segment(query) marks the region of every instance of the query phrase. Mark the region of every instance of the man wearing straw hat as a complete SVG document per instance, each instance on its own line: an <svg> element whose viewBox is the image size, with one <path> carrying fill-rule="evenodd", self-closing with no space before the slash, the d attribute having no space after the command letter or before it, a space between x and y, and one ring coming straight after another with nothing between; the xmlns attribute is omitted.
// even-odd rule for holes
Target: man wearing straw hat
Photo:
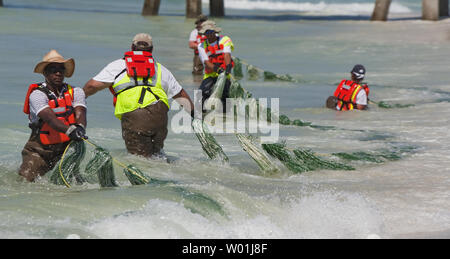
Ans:
<svg viewBox="0 0 450 259"><path fill-rule="evenodd" d="M202 14L197 17L197 18L195 22L196 27L195 28L190 34L189 41L189 48L193 49L194 51L193 68L192 74L197 75L202 75L203 73L203 69L204 69L202 61L200 59L198 49L198 45L202 43L206 38L205 36L199 33L200 28L201 30L201 25L204 21L208 20L207 16L206 16Z"/></svg>
<svg viewBox="0 0 450 259"><path fill-rule="evenodd" d="M97 75L85 84L84 89L86 96L90 96L101 90L109 88L115 97L115 116L121 120L122 134L127 149L129 153L146 157L161 156L164 144L168 131L167 127L169 106L168 100L172 98L176 100L193 116L194 106L189 96L177 81L171 72L152 57L153 46L152 37L145 33L140 33L133 38L130 51L125 53L124 57L110 63Z"/></svg>
<svg viewBox="0 0 450 259"><path fill-rule="evenodd" d="M18 173L30 182L50 171L60 159L65 149L71 140L79 141L85 138L86 116L86 109L85 94L81 88L75 88L65 83L63 78L72 76L75 69L75 64L73 59L64 59L56 50L52 50L44 56L42 61L36 65L34 72L43 74L45 79L43 83L34 84L30 85L25 99L24 108L24 112L29 116L30 126L32 133L22 152L23 161Z"/></svg>
<svg viewBox="0 0 450 259"><path fill-rule="evenodd" d="M202 91L202 103L204 103L212 94L213 87L217 80L220 73L225 72L227 75L231 73L234 63L231 56L231 53L234 49L234 45L229 36L223 36L218 34L221 30L221 28L217 27L214 21L209 20L202 23L202 27L199 31L199 33L204 34L207 38L203 43L198 45L199 56L205 67L205 72L203 80L199 89ZM225 106L231 83L228 77L227 78L222 97L223 108L224 112L227 110Z"/></svg>

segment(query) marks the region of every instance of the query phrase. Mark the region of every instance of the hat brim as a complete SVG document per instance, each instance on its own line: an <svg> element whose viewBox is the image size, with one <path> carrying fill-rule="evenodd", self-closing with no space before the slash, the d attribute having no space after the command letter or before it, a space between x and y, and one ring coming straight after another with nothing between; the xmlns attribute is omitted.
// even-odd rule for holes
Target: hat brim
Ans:
<svg viewBox="0 0 450 259"><path fill-rule="evenodd" d="M46 66L52 63L55 63L64 64L65 68L65 71L64 76L68 78L72 76L74 72L75 68L75 63L73 58L70 58L70 59L59 62L53 61L44 61L37 64L34 70L35 73L38 73L43 74L44 70Z"/></svg>
<svg viewBox="0 0 450 259"><path fill-rule="evenodd" d="M207 27L209 28L202 29L198 32L202 34L203 34L207 31L209 30L213 30L217 33L221 32L223 30L219 27L214 27L216 28Z"/></svg>

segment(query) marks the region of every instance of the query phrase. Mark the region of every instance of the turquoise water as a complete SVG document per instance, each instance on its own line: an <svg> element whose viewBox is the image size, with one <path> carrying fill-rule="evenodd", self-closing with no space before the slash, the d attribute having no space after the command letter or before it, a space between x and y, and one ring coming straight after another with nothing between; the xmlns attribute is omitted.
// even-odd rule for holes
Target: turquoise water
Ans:
<svg viewBox="0 0 450 259"><path fill-rule="evenodd" d="M257 97L280 98L280 112L294 119L301 119L317 125L335 127L332 131L308 127L281 126L280 135L292 148L303 147L322 154L384 151L390 154L400 155L400 159L385 159L380 164L364 160L350 162L356 171L318 171L295 175L284 169L280 175L265 177L257 166L241 148L233 134L220 134L217 139L231 159L229 165L208 161L194 134L175 134L171 127L165 146L166 153L179 159L172 164L147 160L127 154L122 140L119 121L114 118L110 94L106 90L88 99L88 136L122 161L134 164L153 177L176 182L168 185L131 187L118 166L115 172L121 187L101 190L97 185L77 186L71 189L50 184L46 176L33 185L20 181L16 173L21 163L20 153L29 135L26 116L21 112L25 93L29 84L43 79L32 72L35 65L49 49L55 48L66 57L76 58L76 73L68 82L80 87L109 62L118 58L129 48L131 39L137 32L148 32L153 36L157 60L170 69L190 95L198 86L191 76L192 53L186 45L194 20L184 18L184 1L162 1L159 17L140 17L142 1L5 1L5 8L0 8L0 73L3 77L0 120L0 238L63 238L70 237L93 238L344 238L449 237L450 225L449 157L450 137L448 132L450 105L449 43L450 39L449 20L430 22L414 19L420 16L420 1L396 1L389 23L372 23L365 20L370 14L370 1L267 1L258 9L250 9L252 3L238 5L226 0L228 17L216 20L225 34L232 38L236 46L235 55L260 68L281 74L290 74L301 82L296 83L241 80L242 85ZM371 86L372 100L416 105L401 109L382 109L372 105L370 111L338 113L323 108L325 100L356 63L363 63L368 70L367 81ZM277 2L287 2L299 8L276 8ZM204 12L208 15L208 7L204 1Z"/></svg>

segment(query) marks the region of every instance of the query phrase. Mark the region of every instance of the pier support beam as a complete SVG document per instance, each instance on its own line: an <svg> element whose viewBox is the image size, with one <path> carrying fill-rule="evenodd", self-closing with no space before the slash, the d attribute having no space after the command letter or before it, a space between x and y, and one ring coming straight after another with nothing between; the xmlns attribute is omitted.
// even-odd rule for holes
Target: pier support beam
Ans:
<svg viewBox="0 0 450 259"><path fill-rule="evenodd" d="M200 0L186 0L186 18L195 18L202 13L202 1Z"/></svg>
<svg viewBox="0 0 450 259"><path fill-rule="evenodd" d="M210 16L215 17L221 17L225 16L224 5L224 0L210 0Z"/></svg>
<svg viewBox="0 0 450 259"><path fill-rule="evenodd" d="M4 6L3 5L3 0L0 0L0 7Z"/></svg>
<svg viewBox="0 0 450 259"><path fill-rule="evenodd" d="M449 14L449 1L447 0L423 0L422 3L422 19L425 20L430 20L437 21L442 16L448 16Z"/></svg>
<svg viewBox="0 0 450 259"><path fill-rule="evenodd" d="M376 0L374 10L371 19L373 21L387 21L387 19L389 11L390 3L391 5L391 0Z"/></svg>
<svg viewBox="0 0 450 259"><path fill-rule="evenodd" d="M142 15L145 16L150 16L148 15L154 16L158 15L159 12L160 0L145 0L144 3L144 5L142 11Z"/></svg>

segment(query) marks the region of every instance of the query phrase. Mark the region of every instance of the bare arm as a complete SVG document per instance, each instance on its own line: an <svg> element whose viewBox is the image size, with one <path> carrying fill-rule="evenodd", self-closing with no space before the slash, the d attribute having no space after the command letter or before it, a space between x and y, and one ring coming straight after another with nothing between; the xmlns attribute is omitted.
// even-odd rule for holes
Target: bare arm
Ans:
<svg viewBox="0 0 450 259"><path fill-rule="evenodd" d="M69 127L70 126L66 125L56 117L55 113L48 107L44 109L37 115L45 122L48 123L50 127L59 132L65 133Z"/></svg>
<svg viewBox="0 0 450 259"><path fill-rule="evenodd" d="M194 105L191 99L184 89L182 89L178 94L173 97L180 105L182 105L186 112L187 112L192 115L192 111L194 110Z"/></svg>
<svg viewBox="0 0 450 259"><path fill-rule="evenodd" d="M231 55L230 53L224 53L224 57L225 65L226 66L230 64L231 64L232 60ZM205 66L210 70L214 71L214 64L208 60L205 61Z"/></svg>
<svg viewBox="0 0 450 259"><path fill-rule="evenodd" d="M225 65L228 65L232 63L231 53L224 53L224 57Z"/></svg>
<svg viewBox="0 0 450 259"><path fill-rule="evenodd" d="M68 129L70 126L69 125L65 125L62 121L60 121L52 110L48 107L44 109L37 115L45 122L48 123L50 127L59 132L65 133ZM82 124L85 128L87 123L86 116L86 108L81 106L77 106L79 107L75 107L74 111L77 125L78 124Z"/></svg>
<svg viewBox="0 0 450 259"><path fill-rule="evenodd" d="M197 49L198 45L196 41L189 41L189 48L194 49L194 50Z"/></svg>
<svg viewBox="0 0 450 259"><path fill-rule="evenodd" d="M359 110L365 110L367 106L368 105L364 105L356 104L356 108Z"/></svg>
<svg viewBox="0 0 450 259"><path fill-rule="evenodd" d="M85 92L86 98L94 94L99 91L107 88L113 85L113 83L110 83L100 82L93 79L92 79L88 81L83 88L84 92Z"/></svg>
<svg viewBox="0 0 450 259"><path fill-rule="evenodd" d="M74 110L76 122L77 124L81 124L85 127L87 127L86 110L86 108L82 106L77 106L79 107L75 107Z"/></svg>

